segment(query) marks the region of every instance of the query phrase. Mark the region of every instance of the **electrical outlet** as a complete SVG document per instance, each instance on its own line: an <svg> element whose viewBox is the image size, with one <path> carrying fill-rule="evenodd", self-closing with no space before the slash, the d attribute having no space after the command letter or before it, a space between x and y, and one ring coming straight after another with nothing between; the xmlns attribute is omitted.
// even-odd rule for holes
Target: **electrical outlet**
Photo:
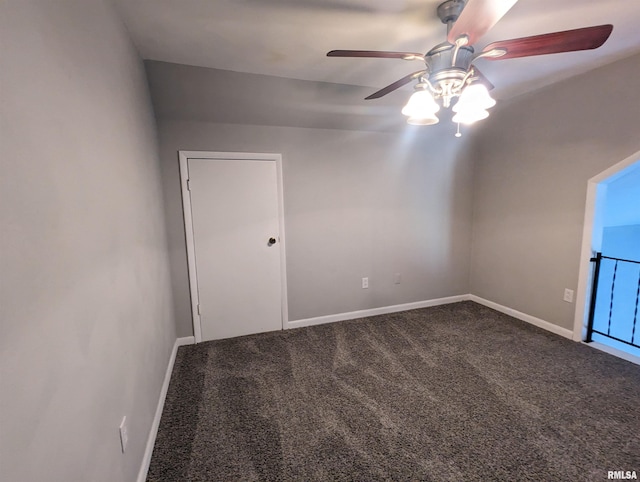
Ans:
<svg viewBox="0 0 640 482"><path fill-rule="evenodd" d="M119 427L120 438L122 453L125 453L128 441L128 428L127 423L126 416L124 416Z"/></svg>
<svg viewBox="0 0 640 482"><path fill-rule="evenodd" d="M368 277L363 277L362 280L362 288L364 289L368 289L369 287L369 282Z"/></svg>
<svg viewBox="0 0 640 482"><path fill-rule="evenodd" d="M401 282L401 273L395 273L394 278L394 284L400 284Z"/></svg>
<svg viewBox="0 0 640 482"><path fill-rule="evenodd" d="M570 289L566 288L565 287L564 294L564 298L563 296L564 301L569 303L573 302L574 295L574 291Z"/></svg>

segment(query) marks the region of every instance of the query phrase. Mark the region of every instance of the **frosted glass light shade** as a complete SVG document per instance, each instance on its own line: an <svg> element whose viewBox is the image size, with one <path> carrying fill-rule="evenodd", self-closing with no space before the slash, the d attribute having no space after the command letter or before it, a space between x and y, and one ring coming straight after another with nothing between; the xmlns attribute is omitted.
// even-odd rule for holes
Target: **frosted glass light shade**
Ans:
<svg viewBox="0 0 640 482"><path fill-rule="evenodd" d="M413 125L433 125L438 123L439 121L438 117L434 113L429 116L423 117L410 117L407 119L407 123Z"/></svg>
<svg viewBox="0 0 640 482"><path fill-rule="evenodd" d="M452 121L456 123L461 123L467 125L473 124L474 122L485 119L489 116L488 110L481 109L476 111L470 111L472 110L457 113L453 116Z"/></svg>
<svg viewBox="0 0 640 482"><path fill-rule="evenodd" d="M486 110L494 106L497 102L490 96L486 87L482 84L473 84L466 87L463 91L458 101L451 109L457 114L452 118L453 122L462 123L468 125L480 120L487 118L489 114Z"/></svg>
<svg viewBox="0 0 640 482"><path fill-rule="evenodd" d="M475 111L485 110L494 106L495 106L496 102L490 95L486 87L482 84L473 84L466 87L463 91L458 101L452 109L454 112Z"/></svg>
<svg viewBox="0 0 640 482"><path fill-rule="evenodd" d="M411 118L434 118L436 113L440 108L429 91L425 90L418 90L412 94L407 103L402 110L402 114Z"/></svg>

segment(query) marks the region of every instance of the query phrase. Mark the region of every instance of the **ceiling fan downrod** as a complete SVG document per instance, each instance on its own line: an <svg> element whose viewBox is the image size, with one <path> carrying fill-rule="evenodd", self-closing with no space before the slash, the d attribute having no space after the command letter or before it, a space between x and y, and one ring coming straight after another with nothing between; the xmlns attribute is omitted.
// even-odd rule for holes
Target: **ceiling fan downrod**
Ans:
<svg viewBox="0 0 640 482"><path fill-rule="evenodd" d="M456 21L460 15L466 3L464 0L448 0L440 4L437 8L437 14L440 19L447 27L447 35L450 32L453 25Z"/></svg>

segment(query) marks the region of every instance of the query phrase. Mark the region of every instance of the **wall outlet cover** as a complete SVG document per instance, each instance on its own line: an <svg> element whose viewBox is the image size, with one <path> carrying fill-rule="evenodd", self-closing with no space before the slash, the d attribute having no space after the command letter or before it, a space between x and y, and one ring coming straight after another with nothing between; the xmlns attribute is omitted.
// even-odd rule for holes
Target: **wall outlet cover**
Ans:
<svg viewBox="0 0 640 482"><path fill-rule="evenodd" d="M574 294L574 290L569 289L565 289L564 292L564 296L563 298L565 302L569 302L569 303L573 302Z"/></svg>

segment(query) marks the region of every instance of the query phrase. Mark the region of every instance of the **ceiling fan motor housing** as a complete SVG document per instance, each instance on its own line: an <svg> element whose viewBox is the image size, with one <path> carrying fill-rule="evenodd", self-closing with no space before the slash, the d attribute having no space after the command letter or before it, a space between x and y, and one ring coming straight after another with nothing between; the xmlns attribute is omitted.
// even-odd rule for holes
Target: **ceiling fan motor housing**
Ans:
<svg viewBox="0 0 640 482"><path fill-rule="evenodd" d="M431 74L436 74L446 70L459 70L466 74L473 60L474 50L473 46L463 46L458 48L457 54L455 55L456 47L447 42L438 45L425 54L425 62Z"/></svg>
<svg viewBox="0 0 640 482"><path fill-rule="evenodd" d="M425 62L427 66L429 74L429 82L437 90L433 93L438 97L442 99L444 107L448 107L453 97L459 95L463 87L468 76L469 69L473 60L474 49L470 46L464 46L458 47L446 42L435 47L425 55Z"/></svg>

